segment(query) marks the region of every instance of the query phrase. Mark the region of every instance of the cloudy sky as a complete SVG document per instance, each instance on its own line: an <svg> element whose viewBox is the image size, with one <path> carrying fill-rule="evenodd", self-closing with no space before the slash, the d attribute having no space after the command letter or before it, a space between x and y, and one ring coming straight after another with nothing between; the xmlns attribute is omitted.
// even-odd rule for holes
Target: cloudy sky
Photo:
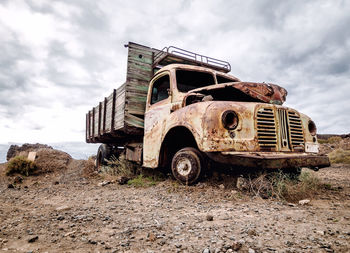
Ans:
<svg viewBox="0 0 350 253"><path fill-rule="evenodd" d="M122 46L130 41L161 49L165 46L172 45L228 61L232 67L232 74L246 81L262 81L280 84L289 91L286 105L297 109L311 116L317 124L320 133L350 133L350 1L282 1L276 0L262 1L185 1L160 1L61 0L0 0L0 143L15 142L39 142L84 141L85 113L125 80L127 50Z"/></svg>

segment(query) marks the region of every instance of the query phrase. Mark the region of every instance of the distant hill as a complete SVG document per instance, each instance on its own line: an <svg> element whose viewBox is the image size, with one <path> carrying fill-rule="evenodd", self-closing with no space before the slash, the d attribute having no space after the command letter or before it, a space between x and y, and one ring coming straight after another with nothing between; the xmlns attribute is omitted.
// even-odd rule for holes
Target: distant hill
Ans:
<svg viewBox="0 0 350 253"><path fill-rule="evenodd" d="M350 136L350 134L317 134L317 138L320 139L327 139L331 137L340 136L342 138L349 138Z"/></svg>
<svg viewBox="0 0 350 253"><path fill-rule="evenodd" d="M86 159L90 156L92 155L96 155L96 154L99 144L88 144L84 142L62 142L60 143L47 143L55 149L61 150L68 153L69 154L75 159ZM6 155L9 148L11 144L17 145L21 145L24 143L11 143L9 144L0 144L0 163L2 163L6 162Z"/></svg>

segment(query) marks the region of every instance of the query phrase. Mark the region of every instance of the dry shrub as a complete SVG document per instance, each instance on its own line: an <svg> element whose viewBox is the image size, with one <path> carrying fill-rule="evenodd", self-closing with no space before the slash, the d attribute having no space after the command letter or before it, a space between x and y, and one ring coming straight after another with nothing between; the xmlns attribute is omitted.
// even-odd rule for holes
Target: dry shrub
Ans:
<svg viewBox="0 0 350 253"><path fill-rule="evenodd" d="M316 176L312 173L307 171L302 172L298 179L293 179L289 176L281 171L273 173L262 174L254 178L249 178L248 183L248 191L254 195L259 196L263 198L272 198L285 201L289 201L294 202L303 199L307 198L311 198L318 192L325 187L320 182Z"/></svg>
<svg viewBox="0 0 350 253"><path fill-rule="evenodd" d="M94 156L90 156L87 161L84 161L84 165L83 172L84 176L89 177L96 175L96 170L95 161L96 157Z"/></svg>
<svg viewBox="0 0 350 253"><path fill-rule="evenodd" d="M67 169L67 166L72 159L72 157L68 154L62 151L57 150L53 149L39 149L37 152L37 156L35 162L38 168L38 172L43 173L62 170Z"/></svg>
<svg viewBox="0 0 350 253"><path fill-rule="evenodd" d="M286 190L284 196L285 199L289 201L298 201L302 199L308 198L312 198L323 189L325 188L324 185L320 181L315 175L315 174L309 171L303 171L297 181L292 181L286 182Z"/></svg>
<svg viewBox="0 0 350 253"><path fill-rule="evenodd" d="M327 139L328 143L333 144L338 143L343 139L339 136L334 136Z"/></svg>
<svg viewBox="0 0 350 253"><path fill-rule="evenodd" d="M342 137L338 136L331 136L333 137L329 137L328 139L320 139L319 137L318 142L321 144L337 144L342 141Z"/></svg>
<svg viewBox="0 0 350 253"><path fill-rule="evenodd" d="M328 139L320 139L320 138L317 140L319 144L324 144L328 143Z"/></svg>
<svg viewBox="0 0 350 253"><path fill-rule="evenodd" d="M328 155L330 159L331 163L341 163L350 164L350 150L344 150L340 148L334 150Z"/></svg>
<svg viewBox="0 0 350 253"><path fill-rule="evenodd" d="M36 171L37 168L35 163L32 161L27 159L27 158L20 156L16 156L13 158L11 158L7 165L6 175L10 175L17 174L17 173L23 175L28 176L32 174Z"/></svg>
<svg viewBox="0 0 350 253"><path fill-rule="evenodd" d="M115 176L121 176L130 177L134 175L136 171L138 166L135 164L131 162L126 159L124 154L120 154L118 158L116 156L112 155L112 157L108 160L107 161L107 166L102 166L101 171L110 175Z"/></svg>

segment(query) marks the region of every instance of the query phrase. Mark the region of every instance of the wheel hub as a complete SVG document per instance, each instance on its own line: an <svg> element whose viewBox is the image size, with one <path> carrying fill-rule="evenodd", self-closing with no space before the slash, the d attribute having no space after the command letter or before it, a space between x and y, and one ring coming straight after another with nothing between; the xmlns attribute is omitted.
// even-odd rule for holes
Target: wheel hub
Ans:
<svg viewBox="0 0 350 253"><path fill-rule="evenodd" d="M176 167L178 172L181 176L186 176L190 174L192 168L191 163L188 159L184 158L180 159L182 160L179 160Z"/></svg>

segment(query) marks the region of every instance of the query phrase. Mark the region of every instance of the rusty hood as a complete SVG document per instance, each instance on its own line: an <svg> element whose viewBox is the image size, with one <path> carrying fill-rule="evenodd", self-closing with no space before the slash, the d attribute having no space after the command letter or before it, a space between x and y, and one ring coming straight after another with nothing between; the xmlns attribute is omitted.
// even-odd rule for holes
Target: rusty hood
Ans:
<svg viewBox="0 0 350 253"><path fill-rule="evenodd" d="M225 83L212 85L196 89L190 91L189 94L194 93L210 94L212 90L213 91L232 88L238 90L251 97L262 102L281 105L285 102L287 94L287 90L275 84L267 83L242 82L231 82L229 83Z"/></svg>

